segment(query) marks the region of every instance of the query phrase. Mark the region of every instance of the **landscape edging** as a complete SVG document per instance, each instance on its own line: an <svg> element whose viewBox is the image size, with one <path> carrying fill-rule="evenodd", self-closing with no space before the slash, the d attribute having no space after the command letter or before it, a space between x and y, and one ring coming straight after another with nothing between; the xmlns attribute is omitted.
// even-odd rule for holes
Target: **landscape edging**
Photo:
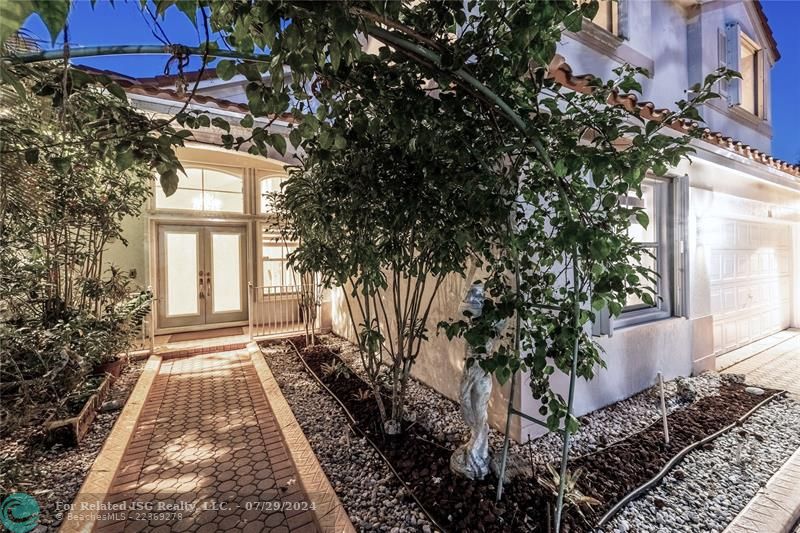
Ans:
<svg viewBox="0 0 800 533"><path fill-rule="evenodd" d="M73 500L71 510L65 513L65 518L59 530L63 533L90 533L93 529L98 515L103 513L96 508L106 498L118 468L134 432L153 383L160 369L162 360L159 355L152 355L148 360L137 382L112 430L91 467L78 493Z"/></svg>
<svg viewBox="0 0 800 533"><path fill-rule="evenodd" d="M726 528L722 533L744 533L757 530L761 533L790 533L793 527L800 519L800 484L796 480L800 473L800 449L797 449L773 475L765 485L754 496ZM795 493L786 494L787 485L794 488ZM769 511L768 515L763 514L765 510ZM769 521L765 524L765 518Z"/></svg>
<svg viewBox="0 0 800 533"><path fill-rule="evenodd" d="M315 507L312 511L321 530L327 532L355 533L355 529L315 455L270 369L257 343L252 342L247 345L247 350L273 414L277 422L288 452L298 474L298 480L308 496L317 495L320 501L314 501Z"/></svg>
<svg viewBox="0 0 800 533"><path fill-rule="evenodd" d="M678 464L679 464L688 453L726 433L735 427L739 425L766 404L776 399L785 395L787 391L779 391L766 398L732 423L696 442L691 444L680 451L652 478L648 481L637 487L616 503L598 522L596 527L601 528L623 508L627 504L652 488L658 483Z"/></svg>

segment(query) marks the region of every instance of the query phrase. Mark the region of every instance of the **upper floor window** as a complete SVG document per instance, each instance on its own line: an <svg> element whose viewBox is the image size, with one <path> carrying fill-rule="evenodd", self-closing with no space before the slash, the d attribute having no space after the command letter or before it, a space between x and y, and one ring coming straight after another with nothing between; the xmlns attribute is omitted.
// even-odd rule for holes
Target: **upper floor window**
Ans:
<svg viewBox="0 0 800 533"><path fill-rule="evenodd" d="M208 212L243 213L244 201L242 177L229 173L216 170L199 168L187 168L185 174L180 177L177 190L170 196L166 196L160 184L156 180L155 209L178 210L186 210Z"/></svg>
<svg viewBox="0 0 800 533"><path fill-rule="evenodd" d="M763 112L763 107L762 103L764 88L764 82L760 62L764 59L759 49L755 43L743 34L740 39L740 52L739 71L742 75L741 84L741 107L746 110L757 116L762 116Z"/></svg>
<svg viewBox="0 0 800 533"><path fill-rule="evenodd" d="M742 31L738 23L728 23L720 40L720 65L737 71L742 75L741 79L735 79L721 85L721 92L727 96L730 105L739 107L757 117L766 119L766 79L768 71L765 50L755 41Z"/></svg>
<svg viewBox="0 0 800 533"><path fill-rule="evenodd" d="M619 35L619 4L617 0L599 0L599 9L592 21L593 23L614 35Z"/></svg>

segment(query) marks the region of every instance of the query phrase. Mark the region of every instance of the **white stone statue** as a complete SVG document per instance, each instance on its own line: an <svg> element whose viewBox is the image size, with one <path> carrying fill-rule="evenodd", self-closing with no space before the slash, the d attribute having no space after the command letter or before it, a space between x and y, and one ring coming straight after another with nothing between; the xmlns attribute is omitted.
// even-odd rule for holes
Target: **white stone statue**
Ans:
<svg viewBox="0 0 800 533"><path fill-rule="evenodd" d="M488 437L488 405L492 389L492 376L482 369L477 360L469 367L464 369L460 389L460 404L463 417L471 432L470 440L458 447L451 457L450 464L451 470L470 479L483 479L490 470L490 459ZM484 305L484 287L480 282L476 282L469 289L459 308L460 313L468 312L472 318L480 316ZM485 354L475 354L471 346L467 348L467 359L472 357L479 358L492 353L493 339L487 341ZM497 332L501 331L505 325L505 320L494 325Z"/></svg>

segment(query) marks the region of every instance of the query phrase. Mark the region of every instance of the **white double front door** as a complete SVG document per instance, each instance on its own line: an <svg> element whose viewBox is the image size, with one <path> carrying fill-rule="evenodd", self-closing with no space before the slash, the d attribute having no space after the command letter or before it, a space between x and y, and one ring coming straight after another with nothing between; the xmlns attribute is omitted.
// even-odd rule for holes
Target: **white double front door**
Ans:
<svg viewBox="0 0 800 533"><path fill-rule="evenodd" d="M244 321L248 318L247 277L245 265L246 249L246 228L242 226L204 226L176 224L159 224L158 229L158 328L188 327Z"/></svg>

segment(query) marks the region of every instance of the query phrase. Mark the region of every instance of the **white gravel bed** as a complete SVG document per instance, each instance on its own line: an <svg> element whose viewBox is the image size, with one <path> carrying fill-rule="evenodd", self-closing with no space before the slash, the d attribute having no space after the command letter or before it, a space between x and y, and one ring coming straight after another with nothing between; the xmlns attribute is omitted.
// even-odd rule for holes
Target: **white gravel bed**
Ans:
<svg viewBox="0 0 800 533"><path fill-rule="evenodd" d="M690 452L682 462L664 478L661 484L641 498L630 503L621 510L603 531L610 532L670 533L679 531L718 533L744 508L749 501L800 445L800 402L787 397L771 402L758 410L742 425L712 441L712 446Z"/></svg>
<svg viewBox="0 0 800 533"><path fill-rule="evenodd" d="M677 531L719 533L800 444L800 402L782 398L762 408L742 426L749 436L743 442L740 464L735 461L741 438L736 430L715 440L711 449L692 452L662 484L642 498L628 505L604 532L670 533ZM625 400L581 417L582 427L573 440L572 457L589 453L640 431L661 418L659 392L654 387ZM364 471L362 466L348 467L350 459L338 443L347 427L342 417L318 412L338 413L338 407L330 399L305 389L311 378L304 377L300 361L284 370L282 388L294 410L299 409L311 418L311 423L300 421L306 431L330 418L338 418L333 429L325 430L322 441L311 444L331 458L321 462L332 479L344 477L336 470L343 466L347 473ZM462 420L458 405L413 378L409 383L407 408L417 421L454 447L468 437L468 430ZM531 455L536 463L555 461L560 457L561 439L555 433L522 444L512 443L510 460L524 471ZM363 378L364 372L356 347L344 339L329 335L322 338L323 342L340 347L342 359ZM717 394L722 378L716 372L685 379L695 390L697 399ZM339 494L349 512L352 506L359 521L356 525L363 528L371 519L364 521L357 511L364 505L356 500L360 493L357 484L340 480L337 492L344 486L345 494ZM679 398L677 380L665 383L668 410L672 412L692 404ZM493 448L499 451L503 435L492 429L490 437ZM397 522L390 522L384 530L391 530ZM354 442L354 451L365 446Z"/></svg>
<svg viewBox="0 0 800 533"><path fill-rule="evenodd" d="M325 392L320 389L316 381L304 371L302 364L288 345L262 346L262 351L285 397L318 459L355 527L361 531L384 531L392 533L401 533L421 531L430 533L432 529L425 516L372 447L352 431L338 404Z"/></svg>
<svg viewBox="0 0 800 533"><path fill-rule="evenodd" d="M661 417L660 401L657 389L653 388L581 417L582 427L572 440L571 457L591 452L643 430ZM423 425L440 438L448 440L454 447L469 438L469 431L463 422L458 405L415 379L411 379L408 386L407 401L408 412L413 413L417 422ZM522 444L512 442L510 449L511 464L527 465L531 455L536 463L552 462L560 459L562 440L557 434L549 434ZM340 347L343 360L363 378L365 374L356 346L344 339L333 335L324 335L322 341ZM714 372L687 379L695 387L697 399L716 394L720 385L720 376ZM689 404L678 399L676 380L664 383L668 411L672 412ZM504 435L498 431L490 429L490 442L493 449L500 451ZM527 392L527 386L523 383L522 390Z"/></svg>
<svg viewBox="0 0 800 533"><path fill-rule="evenodd" d="M54 518L57 503L68 504L72 502L122 409L98 413L88 433L77 447L66 448L58 444L46 450L31 444L31 440L40 432L40 428L23 428L0 441L0 459L3 465L3 471L0 475L0 483L6 492L25 492L35 497L41 509L39 524L33 532L56 531L61 521ZM135 385L144 366L145 360L131 363L112 387L107 401L118 400L122 405Z"/></svg>

